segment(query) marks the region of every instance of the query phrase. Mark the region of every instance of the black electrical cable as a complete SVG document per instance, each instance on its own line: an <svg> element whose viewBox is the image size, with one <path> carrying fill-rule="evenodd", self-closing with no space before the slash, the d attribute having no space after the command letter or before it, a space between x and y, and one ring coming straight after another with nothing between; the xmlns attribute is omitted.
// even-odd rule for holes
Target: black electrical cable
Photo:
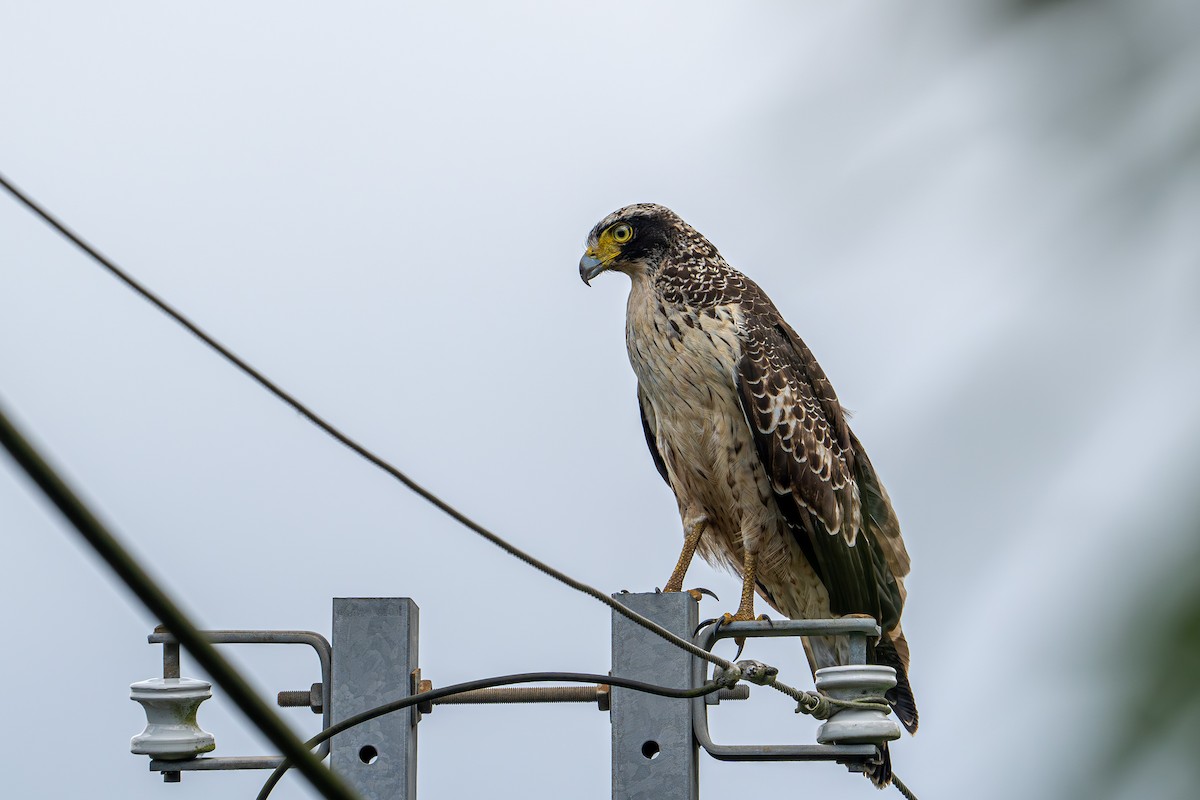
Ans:
<svg viewBox="0 0 1200 800"><path fill-rule="evenodd" d="M255 692L236 670L208 641L177 604L138 563L55 472L8 419L0 404L0 442L20 467L139 599L166 627L224 690L253 724L290 759L296 759L298 767L319 793L330 800L356 800L357 796L341 778L325 767Z"/></svg>
<svg viewBox="0 0 1200 800"><path fill-rule="evenodd" d="M397 480L409 489L467 528L529 565L564 584L601 602L628 619L693 655L725 669L731 669L732 663L700 647L626 607L593 587L574 578L527 553L473 520L416 482L400 470L341 431L273 382L123 270L89 243L0 174L0 186L130 288L170 317L277 398L292 408L338 442Z"/></svg>
<svg viewBox="0 0 1200 800"><path fill-rule="evenodd" d="M540 682L592 683L627 689L660 696L683 699L700 697L722 689L722 685L712 682L690 689L677 689L614 676L580 673L554 672L539 672L508 675L459 683L416 694L378 706L347 718L325 729L304 744L311 749L336 735L356 726L390 713L444 697L476 690L514 684ZM270 775L255 800L266 800L291 765L286 758Z"/></svg>

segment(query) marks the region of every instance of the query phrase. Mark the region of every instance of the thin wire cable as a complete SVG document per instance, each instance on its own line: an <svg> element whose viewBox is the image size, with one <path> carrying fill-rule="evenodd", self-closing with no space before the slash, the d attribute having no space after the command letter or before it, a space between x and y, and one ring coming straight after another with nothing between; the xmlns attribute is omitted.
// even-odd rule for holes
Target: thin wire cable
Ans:
<svg viewBox="0 0 1200 800"><path fill-rule="evenodd" d="M828 719L840 709L853 709L890 713L890 705L884 700L845 700L834 698L819 692L810 692L773 679L760 684L772 687L796 701L797 705L796 713L803 713L820 720Z"/></svg>
<svg viewBox="0 0 1200 800"><path fill-rule="evenodd" d="M187 649L197 661L228 694L250 721L277 747L290 758L297 759L299 768L317 791L330 800L354 800L358 797L339 776L325 768L284 722L265 703L235 669L208 641L177 604L149 575L113 534L109 532L9 420L0 404L0 442L16 462L84 539L141 601Z"/></svg>
<svg viewBox="0 0 1200 800"><path fill-rule="evenodd" d="M627 608L592 586L575 579L517 547L470 518L419 484L403 472L344 433L276 384L118 266L65 224L31 198L0 173L0 185L15 198L130 288L179 324L277 398L295 410L332 438L392 477L459 523L523 562L575 590L592 597L628 619L695 656L729 670L733 663L701 648L641 615Z"/></svg>
<svg viewBox="0 0 1200 800"><path fill-rule="evenodd" d="M893 773L891 780L892 784L906 800L918 800L917 796L900 780L900 778Z"/></svg>
<svg viewBox="0 0 1200 800"><path fill-rule="evenodd" d="M711 682L692 689L676 689L613 676L579 673L541 672L517 674L464 682L416 694L378 706L347 718L323 730L305 743L310 749L344 731L384 715L422 703L453 695L499 686L535 682L598 683L666 697L683 699L699 697L720 690L721 684ZM266 800L292 764L286 758L270 775L255 800Z"/></svg>

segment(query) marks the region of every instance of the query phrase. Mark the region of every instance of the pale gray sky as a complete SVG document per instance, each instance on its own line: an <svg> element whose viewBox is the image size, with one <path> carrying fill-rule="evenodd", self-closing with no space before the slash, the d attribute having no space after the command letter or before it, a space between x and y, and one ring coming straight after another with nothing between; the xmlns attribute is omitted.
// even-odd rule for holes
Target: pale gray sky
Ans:
<svg viewBox="0 0 1200 800"><path fill-rule="evenodd" d="M1055 797L1089 756L1086 744L1063 744L1048 719L1103 725L1095 649L1111 632L1102 620L1149 590L1141 582L1187 544L1175 534L1198 475L1200 302L1197 8L1185 0L1054 2L635 3L261 3L224 7L138 2L0 2L0 169L238 353L437 492L536 555L606 590L648 590L666 581L681 538L674 503L645 452L623 340L625 278L608 275L585 289L575 269L586 232L603 214L632 201L669 204L766 289L824 364L893 498L915 563L905 618L923 730L893 747L896 770L923 797ZM422 608L422 672L438 683L543 669L607 671L608 611L504 556L320 434L88 261L14 203L0 197L0 398L60 468L206 626L329 629L331 596L412 596ZM166 787L127 746L144 721L126 686L156 673L158 652L143 641L154 622L78 543L5 458L0 460L1 601L8 610L0 677L8 690L0 742L12 797L252 797L264 775L193 775ZM576 707L446 709L421 723L420 797L609 797L608 720ZM868 782L830 765L703 763L702 798L754 792L876 798ZM722 741L810 741L814 725L762 694L719 715ZM228 650L266 692L304 686L316 676L305 651ZM200 710L225 756L267 750L221 698ZM688 580L733 598L737 582L697 563ZM802 681L799 648L762 652ZM288 711L301 732L315 732L316 716ZM299 779L288 779L278 797L308 796Z"/></svg>

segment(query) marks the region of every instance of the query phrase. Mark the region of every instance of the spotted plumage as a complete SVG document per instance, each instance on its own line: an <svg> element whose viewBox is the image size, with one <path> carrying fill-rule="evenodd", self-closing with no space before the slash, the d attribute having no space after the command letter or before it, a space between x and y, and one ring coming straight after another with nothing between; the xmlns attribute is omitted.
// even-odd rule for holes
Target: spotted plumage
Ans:
<svg viewBox="0 0 1200 800"><path fill-rule="evenodd" d="M900 623L909 560L891 503L860 443L851 430L833 388L808 348L756 283L728 265L712 244L670 210L650 203L625 207L602 219L591 232L580 270L585 283L605 270L625 272L633 281L627 307L626 339L629 357L638 381L638 399L646 440L659 472L675 493L685 532L684 552L665 589L677 592L693 553L743 576L742 602L732 619L752 619L754 592L786 617L799 619L864 614L878 619L884 634L871 653L872 661L897 668L898 684L888 697L900 721L913 733L919 718L907 678L909 651ZM848 662L845 641L832 637L808 639L805 644L812 670ZM884 763L871 776L881 786L890 779L890 764Z"/></svg>

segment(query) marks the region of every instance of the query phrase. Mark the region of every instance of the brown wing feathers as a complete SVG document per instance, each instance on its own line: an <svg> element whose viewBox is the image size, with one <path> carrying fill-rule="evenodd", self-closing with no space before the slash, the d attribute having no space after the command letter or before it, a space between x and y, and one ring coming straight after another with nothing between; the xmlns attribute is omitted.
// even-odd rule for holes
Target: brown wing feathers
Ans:
<svg viewBox="0 0 1200 800"><path fill-rule="evenodd" d="M874 661L896 668L899 683L888 697L902 723L912 732L917 728L917 711L907 678L908 648L898 627L904 599L903 589L897 578L907 574L908 563L895 515L870 463L847 424L833 389L803 341L782 321L764 325L754 313L747 314L738 382L739 394L761 460L773 484L779 505L796 539L828 591L833 614L866 613L877 619L885 633L875 649Z"/></svg>
<svg viewBox="0 0 1200 800"><path fill-rule="evenodd" d="M831 609L835 614L866 613L879 618L881 610L870 546L858 546L857 504L844 447L834 437L842 415L834 397L824 402L816 396L797 348L778 328L763 326L750 317L747 322L738 384L744 409L761 460L773 484L781 508L797 540L829 591ZM832 426L826 409L836 409Z"/></svg>
<svg viewBox="0 0 1200 800"><path fill-rule="evenodd" d="M643 432L656 468L665 482L670 486L670 480L666 464L658 448L656 429L656 424L652 422L654 412L639 390L638 395L638 402Z"/></svg>

